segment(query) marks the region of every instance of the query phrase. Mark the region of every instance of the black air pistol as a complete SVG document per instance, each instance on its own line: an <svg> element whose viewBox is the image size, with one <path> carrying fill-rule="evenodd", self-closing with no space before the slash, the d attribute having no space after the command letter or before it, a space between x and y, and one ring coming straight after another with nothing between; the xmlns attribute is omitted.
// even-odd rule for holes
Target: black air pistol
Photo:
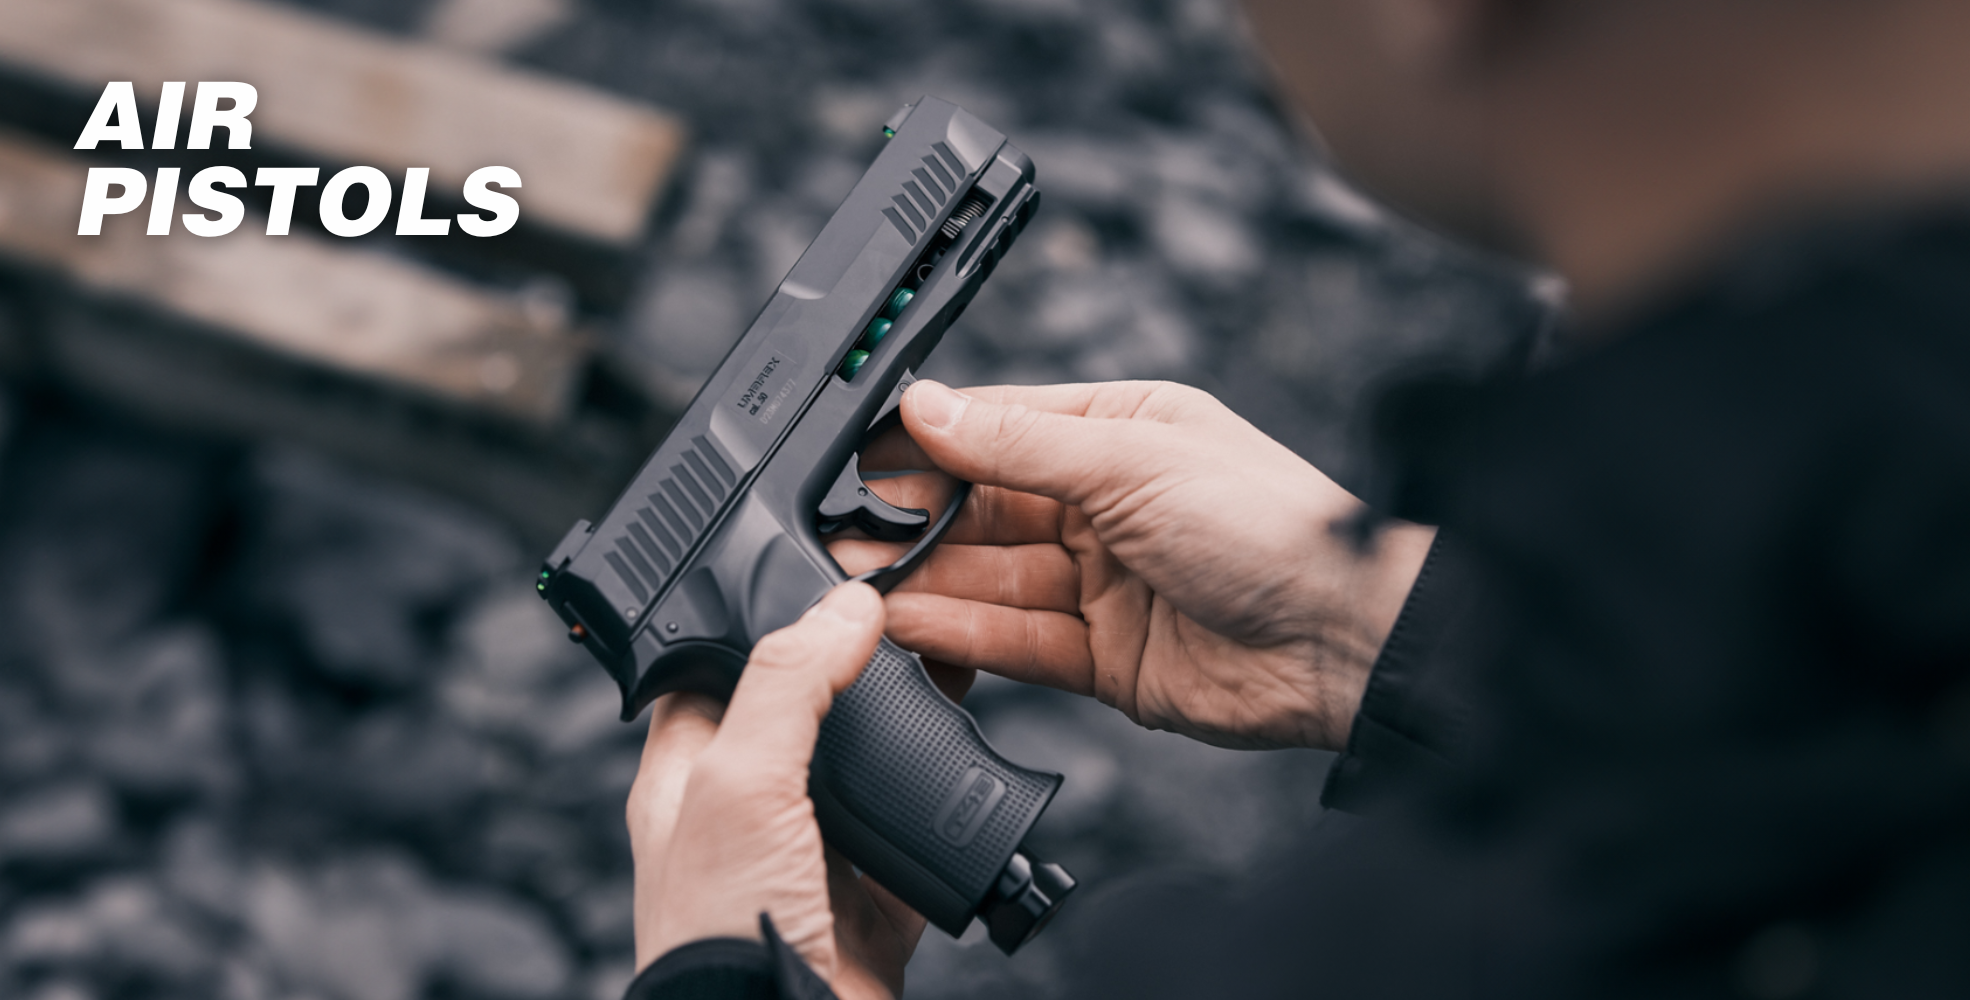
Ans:
<svg viewBox="0 0 1970 1000"><path fill-rule="evenodd" d="M666 691L693 690L729 695L757 639L792 622L834 586L850 578L824 548L823 535L851 525L880 540L919 540L897 564L859 576L885 592L910 573L949 526L970 487L964 484L934 525L926 510L891 507L867 488L858 471L858 452L891 423L913 374L974 296L1039 204L1032 162L1000 133L953 104L925 96L886 122L887 144L626 490L599 522L578 522L543 564L537 589L621 687L625 721ZM820 731L809 788L823 837L858 867L953 937L982 917L994 942L1008 955L1040 930L1076 883L1061 867L1034 859L1021 843L1063 780L1007 761L986 742L973 718L934 688L917 656L884 639L858 680L836 699Z"/></svg>

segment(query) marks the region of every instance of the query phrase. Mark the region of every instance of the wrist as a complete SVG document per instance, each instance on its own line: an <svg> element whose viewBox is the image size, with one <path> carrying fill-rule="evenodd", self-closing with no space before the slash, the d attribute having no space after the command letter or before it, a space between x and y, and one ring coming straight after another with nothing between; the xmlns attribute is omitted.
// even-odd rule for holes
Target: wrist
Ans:
<svg viewBox="0 0 1970 1000"><path fill-rule="evenodd" d="M652 873L655 877L645 884L639 877L637 918L635 923L637 962L641 967L682 946L709 939L723 939L765 942L758 917L767 908L740 878L700 879L700 871L679 870L680 865L672 864Z"/></svg>
<svg viewBox="0 0 1970 1000"><path fill-rule="evenodd" d="M1318 632L1313 651L1319 710L1309 722L1307 746L1337 751L1346 747L1375 665L1426 560L1436 533L1436 528L1397 520L1377 528L1366 555L1355 563L1329 606L1345 609L1341 619Z"/></svg>
<svg viewBox="0 0 1970 1000"><path fill-rule="evenodd" d="M685 943L639 964L640 970L625 993L625 1000L657 1000L662 997L707 996L778 998L781 994L773 955L763 941L728 938L709 938Z"/></svg>
<svg viewBox="0 0 1970 1000"><path fill-rule="evenodd" d="M639 967L646 966L667 954L689 945L708 940L739 941L765 943L756 921L699 920L660 922L647 937L647 942L639 940L637 950L637 963Z"/></svg>

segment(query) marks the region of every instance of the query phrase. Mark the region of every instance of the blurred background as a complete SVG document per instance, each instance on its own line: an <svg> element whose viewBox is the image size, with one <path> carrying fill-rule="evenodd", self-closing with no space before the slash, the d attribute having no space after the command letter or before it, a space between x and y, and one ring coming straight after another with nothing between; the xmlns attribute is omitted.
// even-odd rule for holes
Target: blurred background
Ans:
<svg viewBox="0 0 1970 1000"><path fill-rule="evenodd" d="M1201 0L0 0L0 554L13 585L0 594L0 995L36 1000L174 997L238 1000L617 997L632 974L629 857L620 815L642 730L616 721L614 688L531 593L531 568L574 519L601 511L866 167L891 111L927 92L957 102L1010 135L1037 163L1045 206L924 373L959 384L1163 377L1201 386L1341 480L1359 480L1350 415L1378 383L1421 366L1486 366L1508 355L1545 321L1556 295L1550 280L1452 246L1385 212L1340 181L1278 101L1233 4ZM1318 822L1324 753L1231 753L1140 730L1101 705L984 678L966 702L1004 753L1068 776L1034 843L1100 893L1146 874L1235 877ZM87 166L201 166L297 166L431 167L430 215L456 213L463 174L496 163L521 172L521 225L498 238L326 237L304 190L289 238L264 237L265 188L233 235L144 237L148 207L109 220L99 239L72 236ZM260 89L252 150L72 150L106 81L135 80L148 138L161 81L246 80ZM915 997L1038 991L1071 956L1072 906L1048 934L1009 962L974 932L957 941L929 932L909 972Z"/></svg>

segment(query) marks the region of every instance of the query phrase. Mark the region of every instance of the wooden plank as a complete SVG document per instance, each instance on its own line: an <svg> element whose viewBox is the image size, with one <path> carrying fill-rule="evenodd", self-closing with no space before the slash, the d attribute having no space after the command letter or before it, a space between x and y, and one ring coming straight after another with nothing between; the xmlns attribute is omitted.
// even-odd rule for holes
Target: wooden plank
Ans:
<svg viewBox="0 0 1970 1000"><path fill-rule="evenodd" d="M588 350L563 311L543 310L519 294L486 289L401 258L300 235L266 237L263 222L251 219L227 236L201 239L179 230L166 238L144 235L149 208L106 219L101 237L74 235L88 166L72 155L0 131L0 254L29 269L58 272L88 294L125 300L290 358L391 383L451 401L540 422L552 422L567 413L570 391Z"/></svg>
<svg viewBox="0 0 1970 1000"><path fill-rule="evenodd" d="M569 20L576 14L575 0L437 0L425 14L424 34L434 41L452 48L488 54L511 50Z"/></svg>
<svg viewBox="0 0 1970 1000"><path fill-rule="evenodd" d="M399 178L406 167L431 167L433 191L458 192L471 171L490 164L514 168L523 178L522 218L616 246L634 244L683 147L683 128L672 115L580 85L492 62L474 54L390 37L287 7L246 0L5 0L0 6L0 59L96 95L108 80L134 80L147 119L164 80L188 82L180 146L197 81L245 81L259 89L258 105L252 116L255 145L270 142L322 157L325 163L374 165Z"/></svg>
<svg viewBox="0 0 1970 1000"><path fill-rule="evenodd" d="M70 296L37 305L34 314L35 363L63 389L160 426L223 437L297 445L397 479L439 490L496 515L522 531L529 547L547 551L576 519L605 508L663 433L577 416L567 424L541 425L487 420L483 415L392 390L377 380L343 376L261 354L240 352L235 344L163 322L133 323L132 311L111 300Z"/></svg>

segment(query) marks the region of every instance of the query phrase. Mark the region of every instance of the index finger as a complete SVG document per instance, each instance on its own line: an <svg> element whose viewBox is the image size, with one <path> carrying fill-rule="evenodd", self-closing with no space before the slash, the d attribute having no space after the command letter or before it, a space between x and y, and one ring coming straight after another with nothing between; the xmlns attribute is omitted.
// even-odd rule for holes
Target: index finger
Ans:
<svg viewBox="0 0 1970 1000"><path fill-rule="evenodd" d="M944 541L955 544L986 544L1009 545L1059 542L1062 506L1056 501L1033 494L981 485L974 487ZM950 495L949 477L944 474L925 472L868 481L869 487L882 499L898 507L941 510ZM901 545L896 551L900 554L907 545Z"/></svg>

